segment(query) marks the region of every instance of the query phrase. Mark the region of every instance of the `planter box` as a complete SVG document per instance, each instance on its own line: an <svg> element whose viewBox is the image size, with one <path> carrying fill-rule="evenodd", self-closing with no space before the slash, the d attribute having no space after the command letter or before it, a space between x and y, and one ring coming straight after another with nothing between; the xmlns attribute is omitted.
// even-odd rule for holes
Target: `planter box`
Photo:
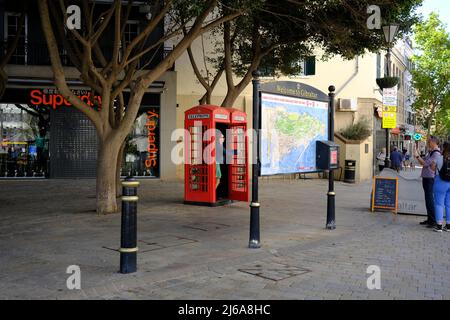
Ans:
<svg viewBox="0 0 450 320"><path fill-rule="evenodd" d="M340 157L339 161L343 171L341 180L345 179L344 178L345 164L345 160L355 160L356 162L355 182L360 182L366 180L371 179L373 175L373 158L372 141L372 137L362 141L358 140L349 140L345 138L339 133L335 133L335 142L340 145ZM335 170L335 178L338 179L339 177L339 170Z"/></svg>

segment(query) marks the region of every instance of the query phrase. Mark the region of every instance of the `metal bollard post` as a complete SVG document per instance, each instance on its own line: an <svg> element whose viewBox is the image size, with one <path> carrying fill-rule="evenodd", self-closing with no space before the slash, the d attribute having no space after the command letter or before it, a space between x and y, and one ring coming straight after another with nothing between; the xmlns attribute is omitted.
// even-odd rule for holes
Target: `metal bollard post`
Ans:
<svg viewBox="0 0 450 320"><path fill-rule="evenodd" d="M261 247L260 240L260 204L258 198L258 182L260 166L259 149L259 101L260 87L259 72L254 70L252 84L253 82L253 157L254 159L256 154L256 163L252 163L252 197L250 207L250 225L249 248L257 249Z"/></svg>
<svg viewBox="0 0 450 320"><path fill-rule="evenodd" d="M329 178L329 189L327 195L327 214L326 229L331 230L336 229L335 216L335 198L336 194L334 190L334 175L333 170L328 170ZM334 111L335 87L330 85L329 90L329 134L328 132L329 137L329 141L334 141L334 123L335 109Z"/></svg>
<svg viewBox="0 0 450 320"><path fill-rule="evenodd" d="M136 272L137 268L137 250L138 252L137 243L137 203L138 199L137 192L137 187L139 186L139 182L132 178L128 177L122 183L123 188L122 199L121 233L121 246L119 250L120 254L120 273L126 274Z"/></svg>

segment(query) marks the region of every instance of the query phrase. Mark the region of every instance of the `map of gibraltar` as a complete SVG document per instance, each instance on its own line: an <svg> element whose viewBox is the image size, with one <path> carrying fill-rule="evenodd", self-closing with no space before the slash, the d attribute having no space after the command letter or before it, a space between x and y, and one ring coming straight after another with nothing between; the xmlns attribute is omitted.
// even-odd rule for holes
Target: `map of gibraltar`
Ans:
<svg viewBox="0 0 450 320"><path fill-rule="evenodd" d="M262 93L261 128L261 175L267 175L284 174L300 172L309 172L316 171L316 159L315 153L317 140L328 140L328 103L304 99Z"/></svg>

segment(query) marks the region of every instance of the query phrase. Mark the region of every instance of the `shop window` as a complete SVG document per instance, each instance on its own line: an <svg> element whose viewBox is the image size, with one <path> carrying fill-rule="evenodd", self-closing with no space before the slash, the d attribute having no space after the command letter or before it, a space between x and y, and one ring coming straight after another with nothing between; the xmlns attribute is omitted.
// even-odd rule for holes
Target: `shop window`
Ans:
<svg viewBox="0 0 450 320"><path fill-rule="evenodd" d="M28 105L0 104L0 125L1 129L0 162L0 178L9 177L43 177L48 175L49 152L48 137L48 114L35 109Z"/></svg>
<svg viewBox="0 0 450 320"><path fill-rule="evenodd" d="M121 173L122 176L155 177L160 177L160 117L159 108L142 107L140 113L135 121L132 133L127 138L125 143L124 154Z"/></svg>

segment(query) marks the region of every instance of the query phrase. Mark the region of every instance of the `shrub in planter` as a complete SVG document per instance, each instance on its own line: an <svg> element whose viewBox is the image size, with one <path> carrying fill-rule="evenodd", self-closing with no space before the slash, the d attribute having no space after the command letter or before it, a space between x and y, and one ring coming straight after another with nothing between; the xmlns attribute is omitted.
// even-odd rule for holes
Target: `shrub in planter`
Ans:
<svg viewBox="0 0 450 320"><path fill-rule="evenodd" d="M354 123L343 129L339 132L343 137L349 140L357 140L362 141L367 139L371 134L372 133L370 123L368 119L366 118L361 118L355 123Z"/></svg>
<svg viewBox="0 0 450 320"><path fill-rule="evenodd" d="M385 77L381 78L377 78L376 81L381 90L385 88L390 88L394 87L399 84L400 78L398 77Z"/></svg>

